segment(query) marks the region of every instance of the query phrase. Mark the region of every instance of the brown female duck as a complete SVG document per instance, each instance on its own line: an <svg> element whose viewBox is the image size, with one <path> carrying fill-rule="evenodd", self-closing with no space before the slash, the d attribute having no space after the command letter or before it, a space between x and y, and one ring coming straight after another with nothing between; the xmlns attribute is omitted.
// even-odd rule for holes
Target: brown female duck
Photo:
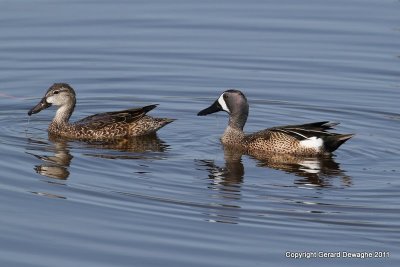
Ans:
<svg viewBox="0 0 400 267"><path fill-rule="evenodd" d="M54 83L48 90L40 102L27 113L30 116L53 105L58 106L56 114L48 128L49 133L53 135L74 139L101 140L139 136L155 133L157 130L170 123L175 120L166 118L154 118L146 114L158 105L151 105L138 108L119 111L102 113L93 115L72 123L69 122L69 119L74 110L76 102L76 96L75 92L71 86L65 83Z"/></svg>

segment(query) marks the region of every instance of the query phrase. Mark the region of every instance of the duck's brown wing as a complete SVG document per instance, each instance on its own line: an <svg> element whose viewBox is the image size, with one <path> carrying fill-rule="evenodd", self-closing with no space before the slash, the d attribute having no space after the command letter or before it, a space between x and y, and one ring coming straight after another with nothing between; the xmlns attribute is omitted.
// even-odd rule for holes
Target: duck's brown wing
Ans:
<svg viewBox="0 0 400 267"><path fill-rule="evenodd" d="M121 123L131 123L136 121L140 119L145 116L144 115L153 109L158 105L150 105L139 108L129 109L120 111L101 113L89 116L74 123L76 125L80 126L84 126L94 130L97 130L109 125Z"/></svg>

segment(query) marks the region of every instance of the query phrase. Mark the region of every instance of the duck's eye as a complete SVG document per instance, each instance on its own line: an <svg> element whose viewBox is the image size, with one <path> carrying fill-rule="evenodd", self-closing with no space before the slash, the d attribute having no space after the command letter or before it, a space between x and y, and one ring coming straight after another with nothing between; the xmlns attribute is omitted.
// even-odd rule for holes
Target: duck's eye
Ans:
<svg viewBox="0 0 400 267"><path fill-rule="evenodd" d="M54 94L58 94L60 92L57 90L52 93Z"/></svg>
<svg viewBox="0 0 400 267"><path fill-rule="evenodd" d="M227 99L228 97L227 93L226 95L225 93L223 96L224 99Z"/></svg>

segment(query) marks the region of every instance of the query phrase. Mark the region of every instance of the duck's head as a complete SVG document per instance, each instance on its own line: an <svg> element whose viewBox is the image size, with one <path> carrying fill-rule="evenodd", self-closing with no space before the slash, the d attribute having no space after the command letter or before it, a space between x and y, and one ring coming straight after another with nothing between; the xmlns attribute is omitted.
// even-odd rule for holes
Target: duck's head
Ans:
<svg viewBox="0 0 400 267"><path fill-rule="evenodd" d="M209 107L201 111L196 115L203 116L217 112L221 111L225 111L230 115L229 120L229 125L236 128L242 130L246 122L249 110L249 106L247 100L245 96L241 91L233 89L224 91L216 101Z"/></svg>
<svg viewBox="0 0 400 267"><path fill-rule="evenodd" d="M248 114L248 110L249 108L247 100L245 96L240 90L231 89L223 92L217 100L209 107L201 111L196 115L203 116L217 112L224 111L231 115L240 114Z"/></svg>
<svg viewBox="0 0 400 267"><path fill-rule="evenodd" d="M60 106L71 106L72 108L75 106L76 100L75 92L71 86L65 83L54 83L48 90L45 95L38 104L31 109L28 113L29 117L33 114L37 113L53 105Z"/></svg>

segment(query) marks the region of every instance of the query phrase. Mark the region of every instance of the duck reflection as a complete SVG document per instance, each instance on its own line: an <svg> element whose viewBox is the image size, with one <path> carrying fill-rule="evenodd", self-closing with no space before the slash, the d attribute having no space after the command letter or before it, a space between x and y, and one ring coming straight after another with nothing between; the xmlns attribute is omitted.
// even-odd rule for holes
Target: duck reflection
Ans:
<svg viewBox="0 0 400 267"><path fill-rule="evenodd" d="M162 159L163 157L159 155L150 154L147 152L165 152L169 145L168 145L158 137L156 133L147 135L130 138L122 138L113 140L106 142L86 141L83 147L91 149L89 153L85 153L86 156L98 157L102 158L115 159Z"/></svg>
<svg viewBox="0 0 400 267"><path fill-rule="evenodd" d="M352 186L351 178L344 173L340 168L340 163L335 162L334 158L330 155L315 157L305 157L293 155L275 154L268 155L264 153L254 153L248 156L258 161L257 166L271 168L293 174L299 178L294 181L294 185L304 185L320 187L329 187L333 186L334 178L340 178L342 186Z"/></svg>
<svg viewBox="0 0 400 267"><path fill-rule="evenodd" d="M37 165L33 168L37 173L48 177L62 180L66 180L70 173L68 169L70 165L71 161L73 157L71 154L66 140L54 142L52 146L48 146L46 142L30 139L29 140L29 144L35 146L35 153L31 152L26 152L41 160L42 164ZM45 154L35 154L39 152L38 150L39 148L41 153L47 153ZM29 150L33 150L31 147ZM47 154L51 153L51 155Z"/></svg>
<svg viewBox="0 0 400 267"><path fill-rule="evenodd" d="M205 213L206 217L206 221L231 224L237 224L240 218L240 206L236 204L237 200L240 200L241 196L241 185L243 181L244 173L244 167L242 161L242 155L233 150L224 150L225 167L220 167L212 160L197 160L197 164L202 168L205 168L209 173L208 177L210 181L208 188L211 190L211 194L210 198L214 200L211 204L209 210Z"/></svg>
<svg viewBox="0 0 400 267"><path fill-rule="evenodd" d="M213 185L233 186L241 184L243 180L244 174L244 167L242 161L242 154L234 150L228 150L224 149L224 155L225 165L224 167L220 167L215 164L213 160L201 160L197 161L202 165L210 172L209 177Z"/></svg>
<svg viewBox="0 0 400 267"><path fill-rule="evenodd" d="M99 157L113 159L144 159L150 157L146 152L164 152L168 146L155 134L145 136L126 139L118 139L107 142L82 142L80 148L85 149L89 149L90 153L83 153L87 156ZM44 176L57 179L65 180L70 176L69 168L73 157L70 152L71 144L78 142L74 141L59 137L60 136L49 135L50 145L46 142L30 139L29 140L30 147L27 148L32 152L27 152L42 161L42 164L37 165L33 168L36 172ZM157 158L157 156L153 156L152 158Z"/></svg>
<svg viewBox="0 0 400 267"><path fill-rule="evenodd" d="M210 182L208 187L211 191L211 197L212 201L208 210L205 214L207 221L212 222L227 223L234 224L239 223L242 211L240 201L242 193L241 190L245 173L245 169L241 159L243 155L249 156L257 162L257 166L282 171L290 174L294 174L296 178L294 182L295 186L307 186L315 188L328 187L332 187L336 178L340 178L342 187L347 187L352 185L351 177L346 175L345 172L340 169L340 165L336 162L332 156L322 157L302 157L290 155L270 155L263 153L250 155L241 151L224 146L224 157L225 163L222 167L217 165L214 160L196 160L198 166L207 171Z"/></svg>
<svg viewBox="0 0 400 267"><path fill-rule="evenodd" d="M340 169L340 165L336 162L332 156L316 157L306 157L282 154L267 154L264 152L247 154L242 151L234 149L228 147L224 147L224 151L225 167L216 166L213 160L200 160L209 172L209 178L216 184L229 186L242 184L245 171L242 161L242 156L246 155L257 161L257 166L269 168L282 171L293 174L299 178L295 180L294 184L299 185L311 185L321 187L327 187L332 186L332 179L340 177L342 186L352 186L351 178Z"/></svg>

